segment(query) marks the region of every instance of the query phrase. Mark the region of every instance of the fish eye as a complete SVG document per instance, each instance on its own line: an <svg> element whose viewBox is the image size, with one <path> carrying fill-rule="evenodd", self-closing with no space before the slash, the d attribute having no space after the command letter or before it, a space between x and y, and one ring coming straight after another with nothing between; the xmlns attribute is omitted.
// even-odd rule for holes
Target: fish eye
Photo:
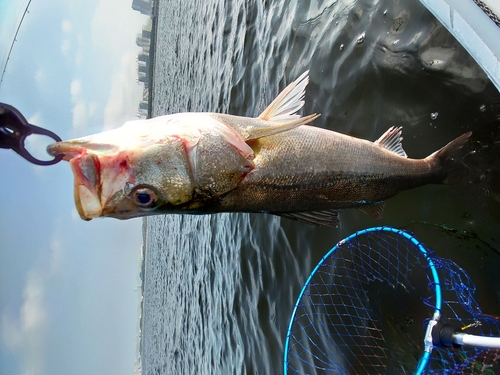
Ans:
<svg viewBox="0 0 500 375"><path fill-rule="evenodd" d="M135 205L139 207L146 208L153 208L157 205L158 201L158 197L156 192L151 188L139 185L132 190L129 196L132 200Z"/></svg>

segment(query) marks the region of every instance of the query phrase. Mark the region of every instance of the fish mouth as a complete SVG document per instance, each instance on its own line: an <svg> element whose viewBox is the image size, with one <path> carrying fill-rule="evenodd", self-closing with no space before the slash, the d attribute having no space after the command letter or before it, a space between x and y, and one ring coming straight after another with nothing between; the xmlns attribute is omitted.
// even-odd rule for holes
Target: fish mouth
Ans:
<svg viewBox="0 0 500 375"><path fill-rule="evenodd" d="M85 153L86 149L81 143L69 142L60 141L49 145L47 148L47 152L52 156L63 155L63 160L69 161L74 158L79 156Z"/></svg>
<svg viewBox="0 0 500 375"><path fill-rule="evenodd" d="M83 154L85 155L74 156L69 160L74 177L74 199L77 210L81 218L85 220L90 220L93 218L101 216L103 208L101 197L100 165L99 160L95 155L89 154Z"/></svg>
<svg viewBox="0 0 500 375"><path fill-rule="evenodd" d="M53 156L59 155L63 155L63 160L69 161L74 177L74 195L75 205L80 216L84 220L90 220L101 215L102 210L101 197L100 165L99 158L95 155L88 153L82 142L74 141L62 141L48 145L47 152Z"/></svg>
<svg viewBox="0 0 500 375"><path fill-rule="evenodd" d="M63 160L69 161L75 157L87 152L92 152L104 155L109 154L113 154L118 152L118 147L107 143L95 143L84 138L80 138L69 141L62 141L51 144L47 147L47 152L52 156L63 155Z"/></svg>
<svg viewBox="0 0 500 375"><path fill-rule="evenodd" d="M95 154L93 149L88 147L88 143L77 141L64 141L49 145L47 149L51 155L63 155L64 160L69 161L74 177L74 199L76 208L80 217L84 220L88 221L94 218L105 216L111 216L110 207L107 207L110 201L117 192L120 193L124 185L129 179L129 172L128 163L120 157L116 155L99 155Z"/></svg>

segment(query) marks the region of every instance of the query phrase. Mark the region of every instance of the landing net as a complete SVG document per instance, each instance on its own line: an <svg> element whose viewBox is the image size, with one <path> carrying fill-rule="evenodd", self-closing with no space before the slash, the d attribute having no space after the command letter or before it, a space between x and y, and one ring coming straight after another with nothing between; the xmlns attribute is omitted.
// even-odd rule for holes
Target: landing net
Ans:
<svg viewBox="0 0 500 375"><path fill-rule="evenodd" d="M500 336L500 323L498 319L483 313L474 298L475 286L466 272L453 261L439 258L436 254L408 232L390 227L376 227L358 232L341 241L325 255L309 276L298 298L291 317L285 343L284 374L500 374L499 350L473 347L439 347L432 345L429 334L433 325L439 321L459 328L468 334L483 336Z"/></svg>

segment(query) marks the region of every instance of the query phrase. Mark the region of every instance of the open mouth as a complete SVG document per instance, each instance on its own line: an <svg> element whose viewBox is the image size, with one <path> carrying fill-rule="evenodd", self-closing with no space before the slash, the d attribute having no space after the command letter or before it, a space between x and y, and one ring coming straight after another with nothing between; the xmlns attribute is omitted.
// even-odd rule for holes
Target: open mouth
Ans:
<svg viewBox="0 0 500 375"><path fill-rule="evenodd" d="M70 163L74 176L74 195L76 207L81 218L85 220L90 220L95 217L100 217L102 210L101 198L100 164L98 158L90 153L78 156L73 156L70 161Z"/></svg>
<svg viewBox="0 0 500 375"><path fill-rule="evenodd" d="M100 198L101 194L100 167L100 163L97 156L87 152L87 148L76 142L58 142L48 146L47 151L52 155L63 155L64 160L69 161L74 177L74 197L77 210L81 218L85 220L90 220L101 215L102 210L102 206Z"/></svg>
<svg viewBox="0 0 500 375"><path fill-rule="evenodd" d="M131 169L128 158L124 153L116 152L116 147L83 141L74 140L65 142L58 142L48 146L48 152L52 155L63 155L64 160L69 161L74 177L74 197L77 210L82 219L87 220L102 216L113 216L116 207L109 207L110 201L116 193L122 191L126 183L135 180L130 176Z"/></svg>

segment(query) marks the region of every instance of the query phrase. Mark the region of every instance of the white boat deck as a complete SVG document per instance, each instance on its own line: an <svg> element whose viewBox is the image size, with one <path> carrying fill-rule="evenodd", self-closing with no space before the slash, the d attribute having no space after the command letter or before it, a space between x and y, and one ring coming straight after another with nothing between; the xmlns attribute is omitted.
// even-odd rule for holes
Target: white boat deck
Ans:
<svg viewBox="0 0 500 375"><path fill-rule="evenodd" d="M455 37L467 50L483 69L500 92L500 0L420 0L434 15Z"/></svg>

